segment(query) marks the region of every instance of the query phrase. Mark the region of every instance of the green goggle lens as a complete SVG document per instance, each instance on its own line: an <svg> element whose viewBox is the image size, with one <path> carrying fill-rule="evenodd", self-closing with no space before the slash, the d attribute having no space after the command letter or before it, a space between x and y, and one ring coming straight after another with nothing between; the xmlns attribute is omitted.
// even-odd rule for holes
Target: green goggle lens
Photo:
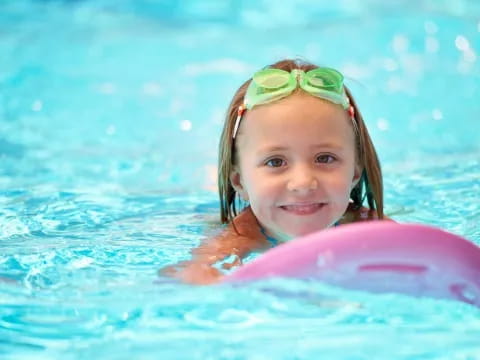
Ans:
<svg viewBox="0 0 480 360"><path fill-rule="evenodd" d="M309 71L305 74L306 82L310 85L314 87L331 91L340 92L342 88L343 84L343 75L334 69L320 68Z"/></svg>
<svg viewBox="0 0 480 360"><path fill-rule="evenodd" d="M256 85L263 88L268 89L276 89L280 88L284 86L289 83L290 77L290 73L284 71L279 69L267 69L262 71L258 72L253 76L253 80Z"/></svg>

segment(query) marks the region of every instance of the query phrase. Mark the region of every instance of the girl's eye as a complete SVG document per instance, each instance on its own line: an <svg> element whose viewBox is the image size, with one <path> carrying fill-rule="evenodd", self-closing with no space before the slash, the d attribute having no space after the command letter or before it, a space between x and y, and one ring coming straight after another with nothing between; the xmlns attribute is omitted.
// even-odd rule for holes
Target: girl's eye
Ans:
<svg viewBox="0 0 480 360"><path fill-rule="evenodd" d="M284 165L285 163L285 161L283 159L279 158L272 158L274 159L270 159L264 164L270 167L280 167Z"/></svg>
<svg viewBox="0 0 480 360"><path fill-rule="evenodd" d="M335 161L336 160L332 155L325 154L317 156L316 160L318 163L329 164Z"/></svg>

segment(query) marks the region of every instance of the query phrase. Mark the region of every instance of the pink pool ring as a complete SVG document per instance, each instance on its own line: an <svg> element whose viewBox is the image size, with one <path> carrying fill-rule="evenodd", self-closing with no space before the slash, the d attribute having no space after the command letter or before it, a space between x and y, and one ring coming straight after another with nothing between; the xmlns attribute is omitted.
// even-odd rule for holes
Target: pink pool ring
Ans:
<svg viewBox="0 0 480 360"><path fill-rule="evenodd" d="M314 233L281 245L268 251L257 259L241 267L225 278L226 282L241 282L264 279L271 277L290 277L304 279L312 279L343 288L379 293L400 293L410 295L459 300L480 307L480 247L461 237L437 228L415 224L400 224L388 221L374 221L345 225Z"/></svg>

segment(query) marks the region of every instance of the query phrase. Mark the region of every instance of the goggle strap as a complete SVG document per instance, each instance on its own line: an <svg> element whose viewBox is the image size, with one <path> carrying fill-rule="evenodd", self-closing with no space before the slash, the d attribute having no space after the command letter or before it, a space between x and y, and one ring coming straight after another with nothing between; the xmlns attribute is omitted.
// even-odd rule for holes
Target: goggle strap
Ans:
<svg viewBox="0 0 480 360"><path fill-rule="evenodd" d="M244 106L243 104L239 106L237 112L237 117L235 121L233 132L232 139L236 139L235 138L237 134L241 119L246 109L245 104Z"/></svg>

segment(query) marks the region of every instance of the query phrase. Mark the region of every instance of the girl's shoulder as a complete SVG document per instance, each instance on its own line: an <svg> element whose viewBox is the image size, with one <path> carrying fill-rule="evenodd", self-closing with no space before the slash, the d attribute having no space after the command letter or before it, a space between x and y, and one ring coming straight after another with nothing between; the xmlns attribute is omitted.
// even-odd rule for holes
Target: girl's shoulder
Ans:
<svg viewBox="0 0 480 360"><path fill-rule="evenodd" d="M230 251L242 257L252 251L264 248L268 243L265 237L262 233L257 220L250 207L248 207L243 210L227 225L215 236L211 239L213 243L218 244L217 248L221 248L225 250L226 254Z"/></svg>
<svg viewBox="0 0 480 360"><path fill-rule="evenodd" d="M266 240L261 230L261 228L256 217L250 207L247 207L239 213L227 227L230 231L232 235L241 237L245 239L248 239L257 246L263 246Z"/></svg>

